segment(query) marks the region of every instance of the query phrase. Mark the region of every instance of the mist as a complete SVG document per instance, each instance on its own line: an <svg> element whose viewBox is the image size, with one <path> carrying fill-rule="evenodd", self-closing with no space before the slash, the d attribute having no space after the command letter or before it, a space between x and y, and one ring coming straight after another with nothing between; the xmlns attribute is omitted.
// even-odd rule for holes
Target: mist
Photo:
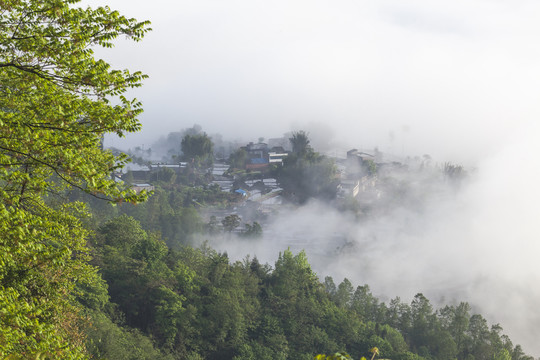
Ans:
<svg viewBox="0 0 540 360"><path fill-rule="evenodd" d="M226 251L233 260L241 260L248 254L272 265L280 252L288 248L296 252L305 250L312 267L322 280L330 274L338 284L346 277L355 285L368 284L375 295L387 302L396 295L409 302L417 292L423 292L435 305L454 304L467 300L475 312L480 313L492 323L499 323L516 344L521 344L526 352L538 355L540 350L537 338L540 320L537 308L540 301L538 257L539 251L540 215L540 167L536 158L540 151L538 127L530 127L483 161L459 186L449 185L436 176L436 168L401 179L411 184L410 196L399 199L389 198L383 211L358 219L349 213L339 211L325 203L313 202L299 208L283 209L264 229L264 238L260 240L232 239L210 239L210 245L221 251Z"/></svg>
<svg viewBox="0 0 540 360"><path fill-rule="evenodd" d="M115 49L96 52L117 67L142 70L150 76L143 87L131 93L144 103L143 131L123 139L109 138L110 145L120 147L148 146L165 133L179 130L195 123L227 138L245 141L263 136L269 139L311 123L328 124L344 147L378 148L383 151L409 155L422 155L427 152L435 157L461 163L477 161L495 151L514 129L536 122L540 115L540 48L536 36L540 31L540 5L534 0L436 2L417 0L405 3L394 0L332 3L325 1L275 1L271 5L258 1L235 0L224 3L207 0L194 2L162 0L155 4L142 1L112 0L85 1L92 6L106 5L138 18L151 20L153 31L140 43L135 44L119 41Z"/></svg>
<svg viewBox="0 0 540 360"><path fill-rule="evenodd" d="M166 134L198 124L208 133L243 142L279 137L292 129L308 130L317 151L342 151L354 148L372 149L377 145L382 152L411 157L429 154L440 163L450 161L476 169L459 188L432 188L426 180L415 190L421 201L392 202L383 214L358 220L316 201L299 209L283 210L264 230L264 238L259 241L211 239L211 245L239 260L250 254L271 265L283 249L306 250L314 270L322 277L332 275L337 283L346 277L357 285L368 283L376 296L410 298L421 291L436 304L464 300L503 328L526 351L540 355L537 338L540 320L536 307L540 300L538 263L540 224L540 166L536 157L540 154L538 120L540 116L540 46L536 36L540 33L540 3L531 0L503 1L397 1L393 0L333 3L324 1L275 1L270 4L258 1L175 1L91 0L90 5L108 5L130 16L151 20L154 31L140 44L119 43L114 51L102 56L116 67L138 69L150 75L144 87L131 93L144 103L143 131L123 139L107 137L106 145L124 148L152 144Z"/></svg>

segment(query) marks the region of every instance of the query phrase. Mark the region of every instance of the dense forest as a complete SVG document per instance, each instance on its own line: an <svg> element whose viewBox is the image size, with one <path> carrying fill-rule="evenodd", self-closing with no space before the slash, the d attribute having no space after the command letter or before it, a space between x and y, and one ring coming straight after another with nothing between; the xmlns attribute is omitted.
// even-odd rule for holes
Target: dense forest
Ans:
<svg viewBox="0 0 540 360"><path fill-rule="evenodd" d="M368 285L354 285L346 278L337 284L331 277L322 278L313 272L305 253L294 254L285 248L274 265L262 264L254 257L247 255L243 261L232 262L225 253L220 253L205 245L196 249L189 245L189 235L200 232L209 234L213 231L198 215L194 208L179 199L183 185L172 186L163 184L171 190L160 188L146 203L109 208L108 219L102 218L89 242L93 255L92 264L98 268L103 281L79 289L78 301L84 305L92 324L86 331L88 348L95 358L234 359L310 359L318 353L348 352L354 359L371 356L370 349L377 347L381 358L400 359L531 359L503 333L499 325L489 325L482 315L472 313L469 305L464 302L435 309L423 294L416 294L411 303L403 303L398 296L385 304L371 293ZM104 214L102 201L90 200L96 213ZM206 189L205 193L210 194L216 189ZM244 241L259 241L248 237Z"/></svg>
<svg viewBox="0 0 540 360"><path fill-rule="evenodd" d="M371 356L369 350L377 346L382 358L399 359L529 359L519 345L515 346L498 325L490 326L480 314L474 314L466 302L435 309L424 295L418 293L409 305L397 297L386 303L380 301L371 293L368 285L355 286L347 278L336 284L330 276L322 280L312 271L304 252L294 254L286 248L272 267L248 256L242 261L231 262L226 253L220 253L206 246L195 248L185 244L184 236L164 239L160 234L171 223L182 224L183 215L200 224L191 231L205 231L205 223L186 207L174 205L174 193L161 189L148 202L134 206L120 206L111 211L110 218L98 225L90 243L93 255L92 264L98 268L103 281L79 289L78 299L84 306L92 324L86 332L89 351L97 358L129 359L133 358L198 359L310 359L318 353L348 352L354 359ZM169 219L178 215L177 221L160 223L158 219ZM153 202L165 199L158 208ZM156 221L149 221L148 216L154 217ZM169 234L182 234L179 230ZM244 241L258 241L248 238Z"/></svg>
<svg viewBox="0 0 540 360"><path fill-rule="evenodd" d="M198 131L182 134L170 158L187 164L179 173L165 167L152 174L153 191L135 190L128 172L120 182L114 175L136 156L103 149L103 135L113 133L120 136L141 129L137 118L142 110L140 102L125 97L129 89L140 86L145 74L111 69L105 61L94 59L92 47L112 47L112 40L121 35L138 42L149 29L149 23L126 18L108 8L75 8L76 0L10 0L0 3L0 347L0 358L14 359L311 359L318 354L348 353L352 358L419 359L514 360L531 359L503 333L500 325L491 325L465 302L436 309L422 293L417 294L409 304L396 298L385 304L371 293L369 286L314 273L305 253L283 249L274 265L263 263L247 253L243 261L232 261L225 252L218 252L206 244L193 247L193 236L237 236L244 242L258 241L264 229L258 222L246 223L244 229L231 234L240 224L240 218L229 215L221 221L201 216L202 209L235 207L243 198L212 183L211 167L218 152L209 136ZM368 210L373 217L378 213L348 199L337 201L336 162L311 148L307 134L301 131L291 134L292 151L282 165L269 170L282 187L285 200L297 207L314 198L329 201L341 210L361 217ZM240 148L229 157L230 170L243 180L261 175L237 169L244 159ZM385 185L401 196L408 196L404 184L390 181ZM459 178L462 168L448 164L442 171L450 178ZM373 161L367 161L363 170L371 177L378 171Z"/></svg>

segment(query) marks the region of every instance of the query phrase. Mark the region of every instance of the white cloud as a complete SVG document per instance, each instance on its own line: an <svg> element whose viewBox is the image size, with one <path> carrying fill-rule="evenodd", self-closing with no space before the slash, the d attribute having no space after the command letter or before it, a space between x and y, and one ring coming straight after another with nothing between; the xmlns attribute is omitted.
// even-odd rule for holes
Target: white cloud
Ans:
<svg viewBox="0 0 540 360"><path fill-rule="evenodd" d="M540 72L540 48L535 38L540 26L536 19L540 10L534 1L507 2L488 1L468 2L391 1L339 2L317 1L285 2L236 1L228 2L204 1L160 1L156 4L115 0L107 2L113 7L124 8L125 13L153 20L154 32L141 44L120 46L113 59L115 64L143 69L152 77L136 95L145 102L144 135L158 136L158 131L175 130L198 122L211 132L220 132L229 137L273 137L289 130L291 121L304 122L314 121L325 122L336 128L337 135L357 147L358 141L387 150L398 148L416 155L431 153L445 160L466 161L490 154L513 128L532 122L540 115L538 103ZM402 146L393 145L387 136L391 130ZM410 129L406 135L400 132L404 124Z"/></svg>

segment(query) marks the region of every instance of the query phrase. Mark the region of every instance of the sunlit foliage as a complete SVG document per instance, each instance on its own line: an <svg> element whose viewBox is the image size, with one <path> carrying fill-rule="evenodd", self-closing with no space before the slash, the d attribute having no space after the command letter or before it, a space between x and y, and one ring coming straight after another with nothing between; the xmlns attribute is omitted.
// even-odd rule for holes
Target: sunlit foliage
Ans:
<svg viewBox="0 0 540 360"><path fill-rule="evenodd" d="M137 117L142 110L140 103L122 96L128 89L139 86L145 75L111 69L106 62L94 58L92 48L96 46L111 47L113 39L122 34L138 42L148 29L148 23L126 18L108 8L84 9L75 7L77 0L5 0L0 3L0 303L0 358L10 356L63 359L84 357L83 340L78 330L80 318L71 301L75 282L96 282L95 272L87 263L85 240L88 234L78 220L86 213L81 203L67 203L60 197L66 188L73 187L113 202L138 201L145 197L117 186L110 176L111 172L125 163L126 157L115 157L111 152L102 150L101 142L105 133L122 134L140 129Z"/></svg>

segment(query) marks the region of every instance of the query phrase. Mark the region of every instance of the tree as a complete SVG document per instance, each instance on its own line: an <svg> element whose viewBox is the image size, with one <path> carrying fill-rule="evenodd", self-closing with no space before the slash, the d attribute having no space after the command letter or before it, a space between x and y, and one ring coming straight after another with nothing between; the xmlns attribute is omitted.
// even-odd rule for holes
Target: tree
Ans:
<svg viewBox="0 0 540 360"><path fill-rule="evenodd" d="M328 355L324 354L319 354L314 357L313 360L345 360L352 359L349 354L348 354L344 352L339 352L332 354Z"/></svg>
<svg viewBox="0 0 540 360"><path fill-rule="evenodd" d="M140 129L137 117L142 111L141 104L124 96L127 89L140 86L145 76L138 72L114 70L104 61L94 58L92 49L97 46L112 47L112 40L121 34L138 42L149 29L148 23L126 18L108 8L86 9L74 7L78 0L9 0L0 2L0 184L0 319L0 357L5 358L12 354L26 358L44 357L69 359L84 357L83 343L78 330L78 317L71 301L76 280L80 282L96 281L95 270L87 264L86 232L79 219L85 212L83 204L65 202L61 196L65 189L72 187L113 202L139 201L145 198L117 184L109 175L127 162L126 156L116 156L102 149L102 140L105 133L115 133L120 136Z"/></svg>
<svg viewBox="0 0 540 360"><path fill-rule="evenodd" d="M470 310L470 304L462 302L457 306L447 306L440 310L441 318L443 322L443 326L450 332L456 344L458 352L463 353L465 349L467 338L466 332L469 328Z"/></svg>
<svg viewBox="0 0 540 360"><path fill-rule="evenodd" d="M336 294L337 288L333 279L331 276L326 276L324 280L324 284L325 290L330 296L332 299L334 298Z"/></svg>
<svg viewBox="0 0 540 360"><path fill-rule="evenodd" d="M335 198L337 191L337 170L334 162L330 159L315 152L309 144L309 139L307 135L304 131L298 131L289 139L293 148L293 152L284 161L284 165L277 170L277 178L285 193L291 199L299 203L303 203L313 197L328 200Z"/></svg>
<svg viewBox="0 0 540 360"><path fill-rule="evenodd" d="M163 167L158 170L158 171L151 174L150 179L152 181L159 181L165 184L173 184L176 180L176 176L177 176L176 172L172 169L171 168Z"/></svg>
<svg viewBox="0 0 540 360"><path fill-rule="evenodd" d="M151 339L145 336L140 332L135 330L122 328L112 321L102 313L93 312L92 314L92 324L85 331L87 338L87 347L89 352L93 357L90 358L103 359L128 360L132 359L151 360L172 360L172 356L161 354L154 346Z"/></svg>
<svg viewBox="0 0 540 360"><path fill-rule="evenodd" d="M491 352L491 348L489 343L490 339L490 332L485 318L478 314L471 315L469 322L469 327L467 332L470 337L470 342L468 350L473 355L475 359L489 359L493 355Z"/></svg>
<svg viewBox="0 0 540 360"><path fill-rule="evenodd" d="M263 231L261 225L257 222L253 222L253 224L246 223L245 225L245 229L242 234L243 237L252 238L258 238L262 237L263 233Z"/></svg>
<svg viewBox="0 0 540 360"><path fill-rule="evenodd" d="M418 349L425 346L427 349L430 342L433 327L433 318L434 320L433 308L429 301L422 293L416 294L411 303L411 317L412 321L411 336L411 342L414 348Z"/></svg>
<svg viewBox="0 0 540 360"><path fill-rule="evenodd" d="M354 290L354 288L351 283L346 277L338 286L336 294L336 302L338 306L343 307L348 307L350 304L353 296Z"/></svg>
<svg viewBox="0 0 540 360"><path fill-rule="evenodd" d="M299 130L301 131L293 132L292 136L289 140L292 146L292 150L293 154L302 157L306 156L308 154L314 152L310 145L310 141L308 135L305 131Z"/></svg>
<svg viewBox="0 0 540 360"><path fill-rule="evenodd" d="M500 349L494 356L494 360L512 360L512 358L509 353L507 349Z"/></svg>
<svg viewBox="0 0 540 360"><path fill-rule="evenodd" d="M220 231L219 224L217 220L216 216L212 215L210 218L210 221L206 224L205 225L205 230L208 234L213 235L218 234Z"/></svg>
<svg viewBox="0 0 540 360"><path fill-rule="evenodd" d="M368 285L357 286L357 287L352 297L351 307L358 315L362 319L366 321L374 321L377 308L378 304L378 299L372 294Z"/></svg>
<svg viewBox="0 0 540 360"><path fill-rule="evenodd" d="M449 162L447 162L443 165L442 170L442 172L446 180L452 182L459 184L459 182L465 178L467 174L462 165L456 165Z"/></svg>
<svg viewBox="0 0 540 360"><path fill-rule="evenodd" d="M189 128L185 128L181 130L168 133L166 137L162 137L151 145L152 152L162 154L162 159L165 161L174 161L181 153L181 143L183 138L187 135L198 135L202 133L202 126L195 124Z"/></svg>
<svg viewBox="0 0 540 360"><path fill-rule="evenodd" d="M234 214L233 215L229 215L225 217L222 221L222 226L223 224L224 229L230 233L231 232L240 225L241 221L240 217L238 215Z"/></svg>
<svg viewBox="0 0 540 360"><path fill-rule="evenodd" d="M239 148L229 156L229 160L230 168L233 169L242 169L245 167L247 159L248 159L248 155L245 149L241 148Z"/></svg>
<svg viewBox="0 0 540 360"><path fill-rule="evenodd" d="M197 168L199 165L210 166L213 164L213 145L212 141L205 132L201 134L193 135L185 135L181 142L181 147L183 154L184 160L194 163Z"/></svg>

